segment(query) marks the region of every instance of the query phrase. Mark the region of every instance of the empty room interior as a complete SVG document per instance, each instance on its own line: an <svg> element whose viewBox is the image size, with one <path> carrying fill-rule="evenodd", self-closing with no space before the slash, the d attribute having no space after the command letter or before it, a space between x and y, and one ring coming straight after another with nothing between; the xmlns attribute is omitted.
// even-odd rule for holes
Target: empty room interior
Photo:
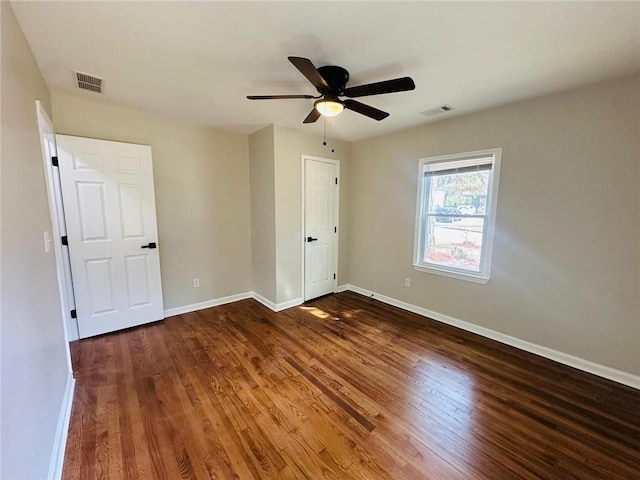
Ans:
<svg viewBox="0 0 640 480"><path fill-rule="evenodd" d="M1 426L0 478L7 480L76 479L640 479L640 2L425 2L1 1Z"/></svg>

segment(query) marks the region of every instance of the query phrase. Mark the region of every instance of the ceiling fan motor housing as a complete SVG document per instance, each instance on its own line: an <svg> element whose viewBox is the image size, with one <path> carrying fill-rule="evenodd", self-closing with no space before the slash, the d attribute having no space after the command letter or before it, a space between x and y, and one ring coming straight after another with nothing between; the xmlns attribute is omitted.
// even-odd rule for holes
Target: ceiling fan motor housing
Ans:
<svg viewBox="0 0 640 480"><path fill-rule="evenodd" d="M349 79L349 72L342 67L329 65L320 67L317 70L324 79L331 89L327 92L318 88L318 92L325 95L328 94L335 97L344 95L344 91Z"/></svg>

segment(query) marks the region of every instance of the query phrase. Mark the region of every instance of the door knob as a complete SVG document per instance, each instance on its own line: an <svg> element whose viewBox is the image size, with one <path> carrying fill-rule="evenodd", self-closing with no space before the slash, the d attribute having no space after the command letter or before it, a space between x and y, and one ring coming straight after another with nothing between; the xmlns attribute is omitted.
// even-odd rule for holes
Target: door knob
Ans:
<svg viewBox="0 0 640 480"><path fill-rule="evenodd" d="M316 241L319 239L315 238L309 236L308 238L307 236L307 242L311 242Z"/></svg>
<svg viewBox="0 0 640 480"><path fill-rule="evenodd" d="M144 245L140 247L143 248L156 249L157 247L157 246L155 242L151 242L147 245Z"/></svg>

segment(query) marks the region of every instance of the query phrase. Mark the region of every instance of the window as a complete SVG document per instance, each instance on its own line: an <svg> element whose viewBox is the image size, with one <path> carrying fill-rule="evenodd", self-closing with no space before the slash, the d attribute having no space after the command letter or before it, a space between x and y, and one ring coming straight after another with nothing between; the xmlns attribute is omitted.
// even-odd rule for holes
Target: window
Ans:
<svg viewBox="0 0 640 480"><path fill-rule="evenodd" d="M419 194L417 204L415 237L414 242L414 266L416 270L484 283L489 282L498 188L501 148L420 159L419 165Z"/></svg>

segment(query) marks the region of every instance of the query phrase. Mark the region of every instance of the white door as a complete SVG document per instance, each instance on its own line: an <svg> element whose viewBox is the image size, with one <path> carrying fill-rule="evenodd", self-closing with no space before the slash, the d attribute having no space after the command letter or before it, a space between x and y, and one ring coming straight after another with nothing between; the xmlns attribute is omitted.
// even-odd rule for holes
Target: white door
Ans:
<svg viewBox="0 0 640 480"><path fill-rule="evenodd" d="M151 150L149 146L122 143L61 135L57 135L58 155L78 323L80 339L159 320L164 317L161 285Z"/></svg>
<svg viewBox="0 0 640 480"><path fill-rule="evenodd" d="M304 158L304 285L304 301L335 292L337 272L337 236L338 214L338 190L339 162L332 160Z"/></svg>

